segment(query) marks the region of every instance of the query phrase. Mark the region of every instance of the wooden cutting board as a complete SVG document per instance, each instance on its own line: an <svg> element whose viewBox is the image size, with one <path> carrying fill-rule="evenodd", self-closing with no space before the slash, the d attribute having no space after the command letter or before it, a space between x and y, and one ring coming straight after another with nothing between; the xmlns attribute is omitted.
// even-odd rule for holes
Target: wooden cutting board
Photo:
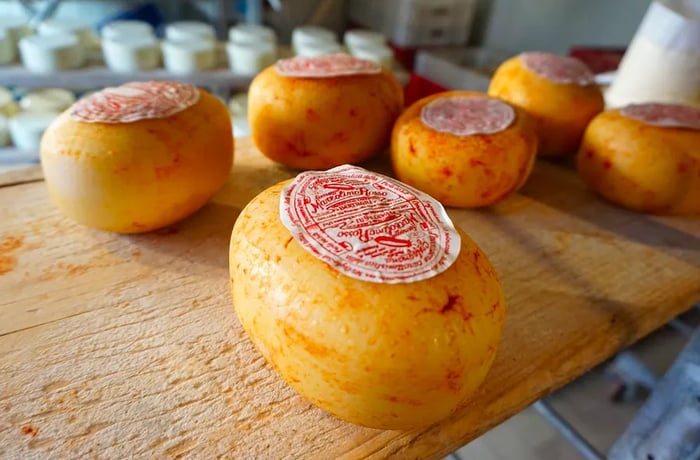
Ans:
<svg viewBox="0 0 700 460"><path fill-rule="evenodd" d="M508 317L504 340L492 371L479 392L448 420L426 429L404 432L365 429L339 421L306 403L279 378L257 353L238 324L228 293L227 251L231 228L242 207L261 190L294 174L260 156L247 140L238 140L233 175L217 198L194 216L168 229L145 235L121 236L83 228L62 217L48 200L44 185L32 175L0 180L0 203L0 458L56 458L178 457L256 459L267 458L437 458L457 448L676 316L700 299L700 218L658 218L630 213L605 204L587 192L573 171L548 163L539 163L523 192L489 209L474 211L451 210L449 215L485 249L501 276L507 297ZM386 172L386 158L370 165Z"/></svg>

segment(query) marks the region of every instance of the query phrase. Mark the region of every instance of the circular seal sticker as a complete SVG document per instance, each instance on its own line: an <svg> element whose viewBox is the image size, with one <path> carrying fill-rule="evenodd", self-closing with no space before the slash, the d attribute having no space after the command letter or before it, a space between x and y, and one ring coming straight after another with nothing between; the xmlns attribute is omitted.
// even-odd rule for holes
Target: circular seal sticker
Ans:
<svg viewBox="0 0 700 460"><path fill-rule="evenodd" d="M650 104L634 104L626 106L620 110L621 115L637 120L649 125L663 127L684 128L700 130L700 108L676 104L648 103Z"/></svg>
<svg viewBox="0 0 700 460"><path fill-rule="evenodd" d="M515 111L509 104L493 98L461 96L439 98L425 105L421 112L421 122L434 130L459 136L465 136L479 134L493 134L503 131L511 125L515 118Z"/></svg>
<svg viewBox="0 0 700 460"><path fill-rule="evenodd" d="M152 81L150 82L134 82L115 87L109 87L76 102L71 108L69 113L72 118L77 121L92 123L127 123L145 119L165 118L184 110L196 104L200 96L199 90L195 86L174 82Z"/></svg>
<svg viewBox="0 0 700 460"><path fill-rule="evenodd" d="M520 57L525 67L539 76L555 83L564 84L574 84L582 86L586 86L594 83L594 75L586 65L578 59L541 52L522 53Z"/></svg>
<svg viewBox="0 0 700 460"><path fill-rule="evenodd" d="M429 196L396 180L351 165L344 165L326 171L301 173L283 189L280 199L280 215L282 222L304 249L347 276L364 281L393 284L414 282L430 278L446 270L456 259L460 251L461 239L441 204Z"/></svg>
<svg viewBox="0 0 700 460"><path fill-rule="evenodd" d="M279 60L276 65L276 70L280 75L288 77L315 78L324 78L342 76L369 74L377 74L381 72L381 66L374 62L367 60L354 57L348 54L340 53L313 57L306 57L300 56L287 59Z"/></svg>

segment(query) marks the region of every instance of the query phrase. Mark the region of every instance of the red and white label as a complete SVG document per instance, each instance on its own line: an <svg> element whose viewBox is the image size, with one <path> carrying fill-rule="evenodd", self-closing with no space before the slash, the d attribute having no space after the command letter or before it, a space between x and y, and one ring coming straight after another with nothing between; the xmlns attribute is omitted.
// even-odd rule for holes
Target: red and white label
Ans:
<svg viewBox="0 0 700 460"><path fill-rule="evenodd" d="M200 97L199 91L195 86L174 82L152 81L150 82L134 82L125 84L118 87L110 87L89 96L76 102L71 108L69 114L74 120L91 123L129 123L144 119L153 119L169 117L190 107L197 103Z"/></svg>
<svg viewBox="0 0 700 460"><path fill-rule="evenodd" d="M676 104L648 103L650 104L633 104L622 108L620 112L623 116L637 120L649 125L663 127L684 128L700 130L700 108Z"/></svg>
<svg viewBox="0 0 700 460"><path fill-rule="evenodd" d="M396 180L351 165L344 165L326 171L301 173L283 189L280 200L280 215L282 222L304 249L347 276L364 281L393 284L414 282L433 277L450 267L460 252L461 239L441 204L429 196Z"/></svg>
<svg viewBox="0 0 700 460"><path fill-rule="evenodd" d="M480 134L492 134L500 132L508 128L515 119L515 111L511 106L504 102L493 98L464 96L450 96L436 99L423 107L421 113L421 121L427 126L437 131L459 136L464 136Z"/></svg>
<svg viewBox="0 0 700 460"><path fill-rule="evenodd" d="M368 60L357 58L347 54L340 53L313 57L306 57L300 56L283 60L279 60L276 65L276 69L279 74L288 77L313 78L324 78L342 76L369 74L377 74L381 72L381 66L374 62Z"/></svg>
<svg viewBox="0 0 700 460"><path fill-rule="evenodd" d="M521 53L520 58L525 67L539 76L555 83L564 84L573 84L583 86L594 84L594 75L591 71L584 63L577 59L570 57L566 57L544 52Z"/></svg>

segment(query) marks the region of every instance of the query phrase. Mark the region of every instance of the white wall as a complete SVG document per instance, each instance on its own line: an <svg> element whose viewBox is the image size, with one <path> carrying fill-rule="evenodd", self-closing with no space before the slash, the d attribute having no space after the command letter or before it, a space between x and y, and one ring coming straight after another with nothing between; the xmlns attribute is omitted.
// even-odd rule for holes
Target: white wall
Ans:
<svg viewBox="0 0 700 460"><path fill-rule="evenodd" d="M538 50L562 53L566 53L571 46L580 45L610 46L623 47L629 43L649 4L650 0L480 0L486 3L488 18L480 18L488 21L483 27L480 41L483 46L515 53L527 50Z"/></svg>

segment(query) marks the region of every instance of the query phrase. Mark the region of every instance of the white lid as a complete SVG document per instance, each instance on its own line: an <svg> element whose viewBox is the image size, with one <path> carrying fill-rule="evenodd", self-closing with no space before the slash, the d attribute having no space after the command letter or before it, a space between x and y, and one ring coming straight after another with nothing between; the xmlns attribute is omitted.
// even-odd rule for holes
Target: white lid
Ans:
<svg viewBox="0 0 700 460"><path fill-rule="evenodd" d="M76 100L75 95L71 92L62 88L47 88L30 92L23 96L20 100L19 104L22 109L27 112L60 112L71 106Z"/></svg>
<svg viewBox="0 0 700 460"><path fill-rule="evenodd" d="M131 49L140 49L154 47L158 45L158 40L152 35L145 35L136 33L138 34L124 35L115 35L110 38L103 38L103 46L107 47L112 46L120 46Z"/></svg>
<svg viewBox="0 0 700 460"><path fill-rule="evenodd" d="M386 38L382 33L370 30L360 29L352 29L345 32L344 37L344 44L350 48L357 46L386 45Z"/></svg>
<svg viewBox="0 0 700 460"><path fill-rule="evenodd" d="M37 48L50 50L74 47L79 45L79 40L76 35L71 34L57 33L58 34L46 35L30 35L25 37L20 40L19 45L20 48Z"/></svg>
<svg viewBox="0 0 700 460"><path fill-rule="evenodd" d="M215 50L216 46L215 42L214 42L202 38L195 40L190 40L186 41L182 40L167 40L162 42L163 51L181 51L194 52Z"/></svg>
<svg viewBox="0 0 700 460"><path fill-rule="evenodd" d="M252 42L265 41L276 44L277 40L274 30L268 27L254 24L240 24L229 28L229 40L233 42L241 42L245 43Z"/></svg>
<svg viewBox="0 0 700 460"><path fill-rule="evenodd" d="M203 22L193 21L181 21L171 23L166 26L165 35L167 40L187 40L195 38L214 40L215 38L215 31L212 25Z"/></svg>
<svg viewBox="0 0 700 460"><path fill-rule="evenodd" d="M295 49L306 43L313 42L313 43L324 42L337 43L337 39L334 32L325 28L317 26L301 26L294 29L292 35L292 44Z"/></svg>
<svg viewBox="0 0 700 460"><path fill-rule="evenodd" d="M72 33L78 34L91 30L90 26L87 24L79 21L75 21L52 19L48 19L39 24L37 31L39 35L48 35Z"/></svg>
<svg viewBox="0 0 700 460"><path fill-rule="evenodd" d="M103 39L131 38L148 36L150 37L154 36L154 31L152 25L144 21L134 20L119 20L117 21L113 21L105 25L101 30L101 35Z"/></svg>
<svg viewBox="0 0 700 460"><path fill-rule="evenodd" d="M339 43L332 42L310 42L302 44L296 48L296 53L300 56L311 57L323 55L339 53L343 51Z"/></svg>
<svg viewBox="0 0 700 460"><path fill-rule="evenodd" d="M379 63L386 66L389 66L393 60L393 53L392 49L385 45L368 44L368 45L355 46L351 48L351 54L355 57L368 60Z"/></svg>

